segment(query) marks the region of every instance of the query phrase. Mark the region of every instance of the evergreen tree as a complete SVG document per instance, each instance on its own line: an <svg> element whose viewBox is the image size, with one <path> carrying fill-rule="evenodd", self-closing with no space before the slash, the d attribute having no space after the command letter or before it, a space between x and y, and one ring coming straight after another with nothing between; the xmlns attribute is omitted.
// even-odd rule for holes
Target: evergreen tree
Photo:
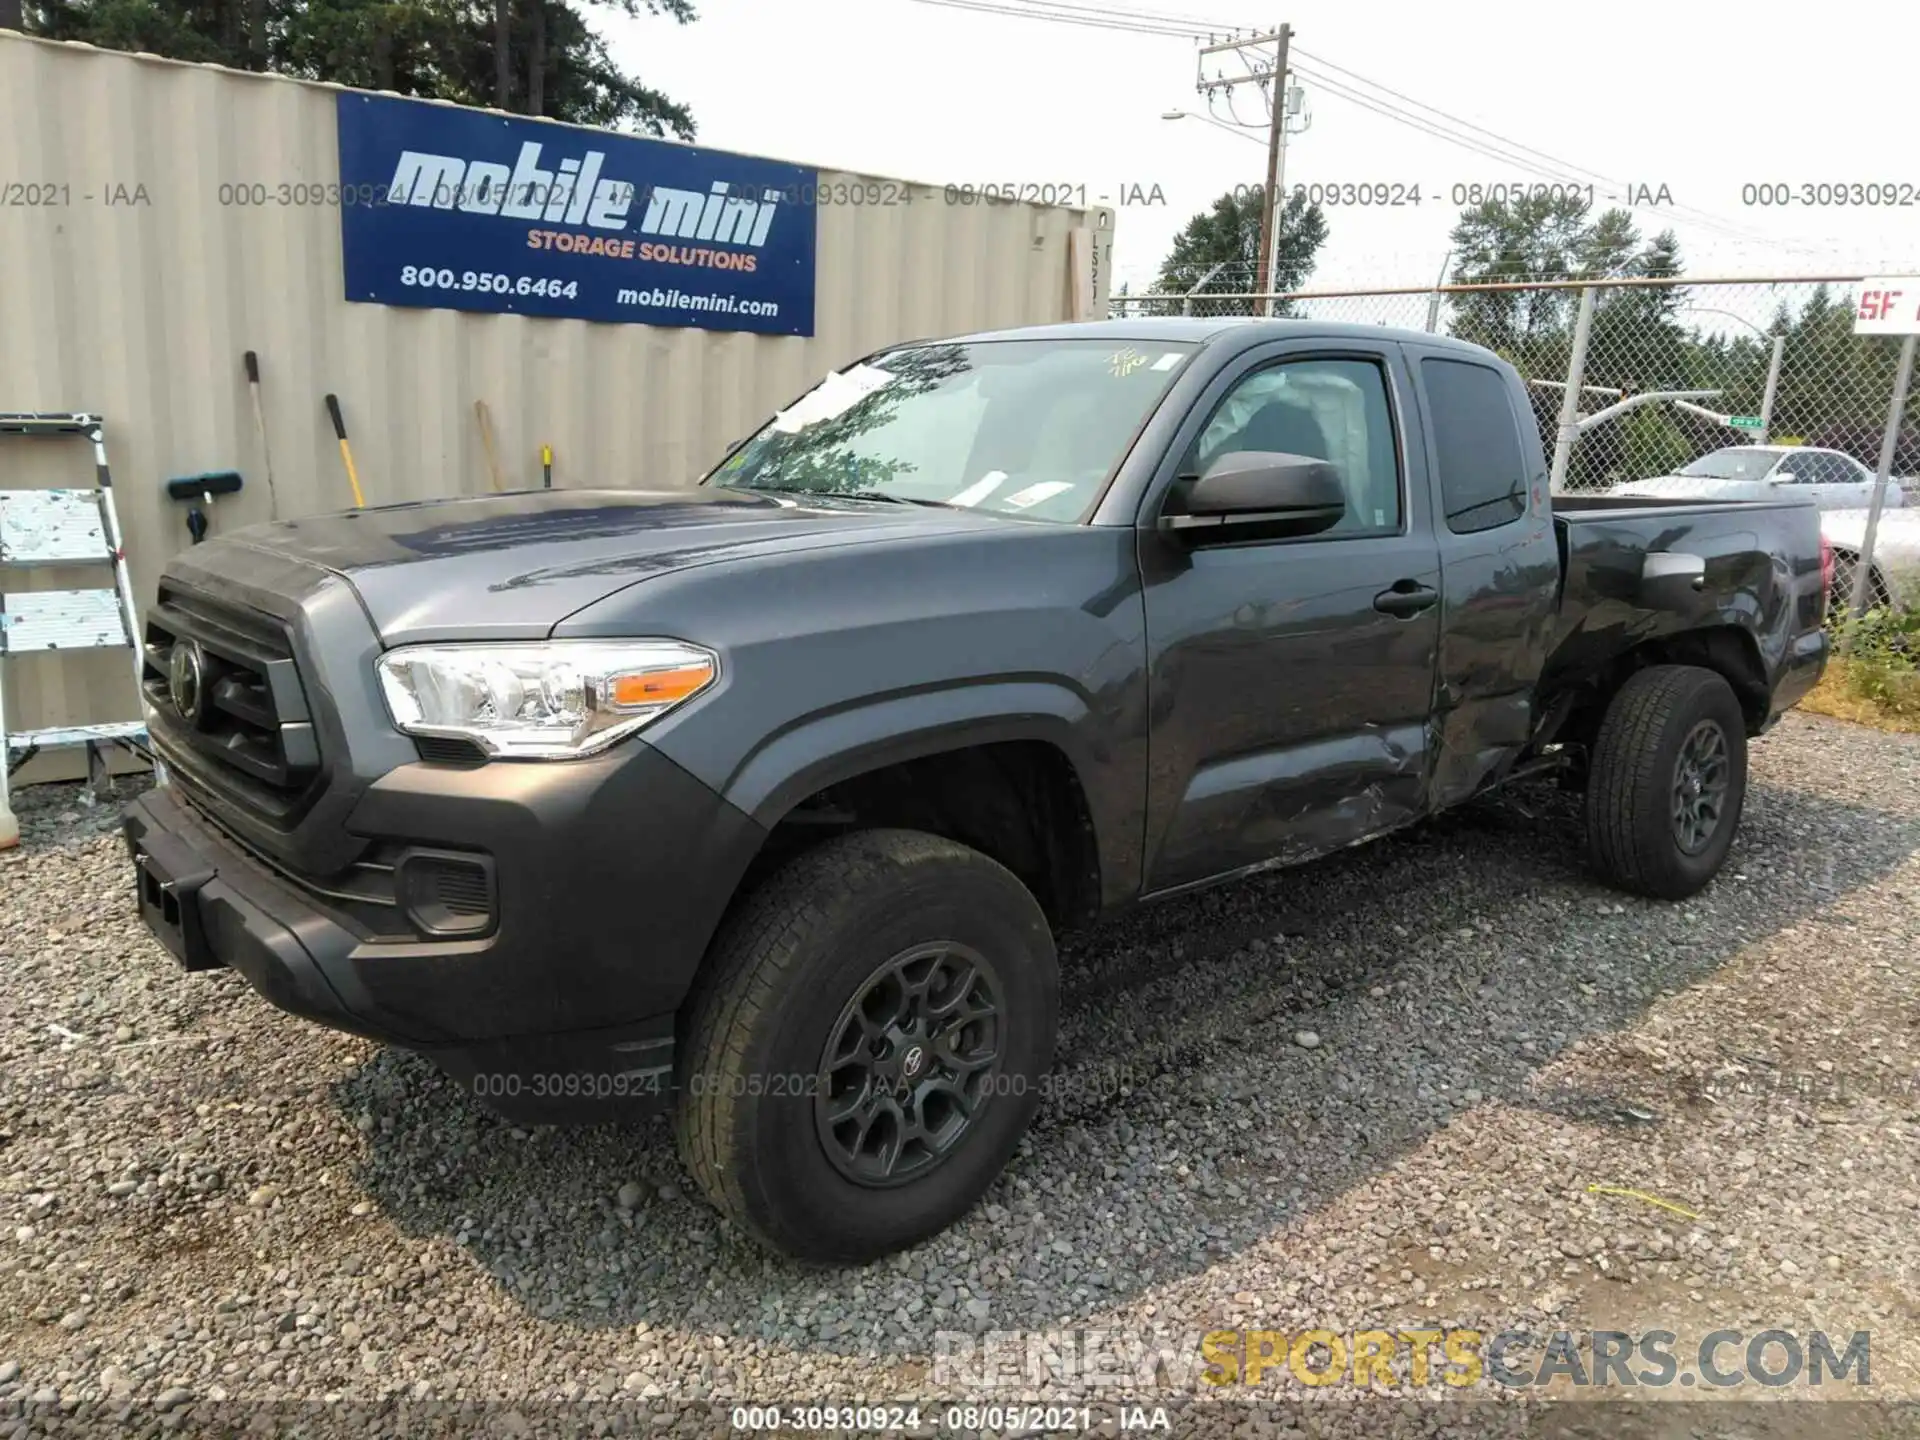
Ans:
<svg viewBox="0 0 1920 1440"><path fill-rule="evenodd" d="M1263 192L1260 186L1245 186L1220 196L1209 209L1193 216L1174 241L1153 288L1158 293L1183 296L1200 284L1199 294L1243 294L1253 290L1259 269ZM1312 271L1318 251L1330 233L1324 213L1317 204L1308 205L1303 191L1295 191L1280 209L1276 263L1268 283L1272 290L1282 292L1300 288ZM1201 283L1215 265L1224 267ZM1286 313L1284 304L1275 313Z"/></svg>
<svg viewBox="0 0 1920 1440"><path fill-rule="evenodd" d="M485 8L466 0L24 0L26 30L52 39L85 41L105 48L148 51L175 58L501 109L585 124L691 139L696 129L688 108L618 69L579 0L495 0ZM648 13L686 24L696 17L691 0L594 0L628 17Z"/></svg>

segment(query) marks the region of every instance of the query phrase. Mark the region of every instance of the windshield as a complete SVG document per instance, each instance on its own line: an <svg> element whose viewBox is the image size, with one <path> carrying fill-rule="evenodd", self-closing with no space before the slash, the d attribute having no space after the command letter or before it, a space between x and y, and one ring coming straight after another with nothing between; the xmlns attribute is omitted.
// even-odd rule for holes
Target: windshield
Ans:
<svg viewBox="0 0 1920 1440"><path fill-rule="evenodd" d="M1732 480L1757 480L1763 478L1781 458L1778 452L1754 448L1728 448L1709 453L1689 463L1679 473L1684 476Z"/></svg>
<svg viewBox="0 0 1920 1440"><path fill-rule="evenodd" d="M836 494L967 508L1064 523L1075 523L1088 512L1138 430L1194 348L1191 344L1074 339L935 344L902 349L835 374L774 418L704 482L750 490Z"/></svg>

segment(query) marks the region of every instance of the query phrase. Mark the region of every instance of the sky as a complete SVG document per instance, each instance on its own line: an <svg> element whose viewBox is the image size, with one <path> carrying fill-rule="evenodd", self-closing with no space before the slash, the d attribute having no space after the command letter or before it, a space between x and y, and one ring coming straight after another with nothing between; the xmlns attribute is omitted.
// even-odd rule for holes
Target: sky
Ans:
<svg viewBox="0 0 1920 1440"><path fill-rule="evenodd" d="M1294 0L1289 10L1263 15L1245 0L1077 0L1073 3L1267 31L1288 20L1312 125L1288 143L1285 185L1384 185L1397 204L1335 204L1311 287L1431 283L1446 260L1457 186L1571 181L1592 187L1598 206L1632 202L1642 233L1675 229L1690 276L1920 272L1920 130L1912 103L1911 57L1920 53L1920 6L1836 0L1814 9L1693 1L1672 5L1414 4L1399 0ZM702 145L933 185L1050 184L1115 208L1115 281L1145 287L1181 226L1222 192L1264 179L1264 106L1253 85L1232 91L1241 132L1163 113L1209 111L1196 86L1196 42L898 0L695 0L700 18L683 28L661 17L596 14L621 68L692 108ZM1885 183L1906 206L1834 204L1800 186ZM1480 154L1366 106L1393 106L1505 154ZM1794 203L1763 205L1760 185L1782 185Z"/></svg>

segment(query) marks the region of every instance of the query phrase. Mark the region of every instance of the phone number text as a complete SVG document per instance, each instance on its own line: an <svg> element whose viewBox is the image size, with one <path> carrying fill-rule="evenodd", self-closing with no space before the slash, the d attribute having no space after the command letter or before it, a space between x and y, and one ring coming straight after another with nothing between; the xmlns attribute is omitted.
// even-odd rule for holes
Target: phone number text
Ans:
<svg viewBox="0 0 1920 1440"><path fill-rule="evenodd" d="M402 284L434 289L575 299L578 295L578 282L547 277L511 276L496 272L456 271L450 268L420 267L409 265L401 268L400 279Z"/></svg>

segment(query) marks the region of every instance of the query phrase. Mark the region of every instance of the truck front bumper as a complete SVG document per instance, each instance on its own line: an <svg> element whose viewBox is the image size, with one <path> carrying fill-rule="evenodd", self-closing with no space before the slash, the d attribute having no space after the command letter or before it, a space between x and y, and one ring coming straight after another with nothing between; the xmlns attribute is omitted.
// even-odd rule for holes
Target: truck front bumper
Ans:
<svg viewBox="0 0 1920 1440"><path fill-rule="evenodd" d="M671 1094L675 1015L740 873L758 848L759 828L659 754L630 743L618 759L549 765L401 766L374 783L356 806L351 829L430 847L452 845L488 857L497 880L497 918L486 934L469 939L370 933L313 887L235 841L194 796L158 788L131 805L124 819L142 917L185 971L230 968L278 1008L324 1025L425 1054L486 1106L521 1123L589 1121L647 1112Z"/></svg>

